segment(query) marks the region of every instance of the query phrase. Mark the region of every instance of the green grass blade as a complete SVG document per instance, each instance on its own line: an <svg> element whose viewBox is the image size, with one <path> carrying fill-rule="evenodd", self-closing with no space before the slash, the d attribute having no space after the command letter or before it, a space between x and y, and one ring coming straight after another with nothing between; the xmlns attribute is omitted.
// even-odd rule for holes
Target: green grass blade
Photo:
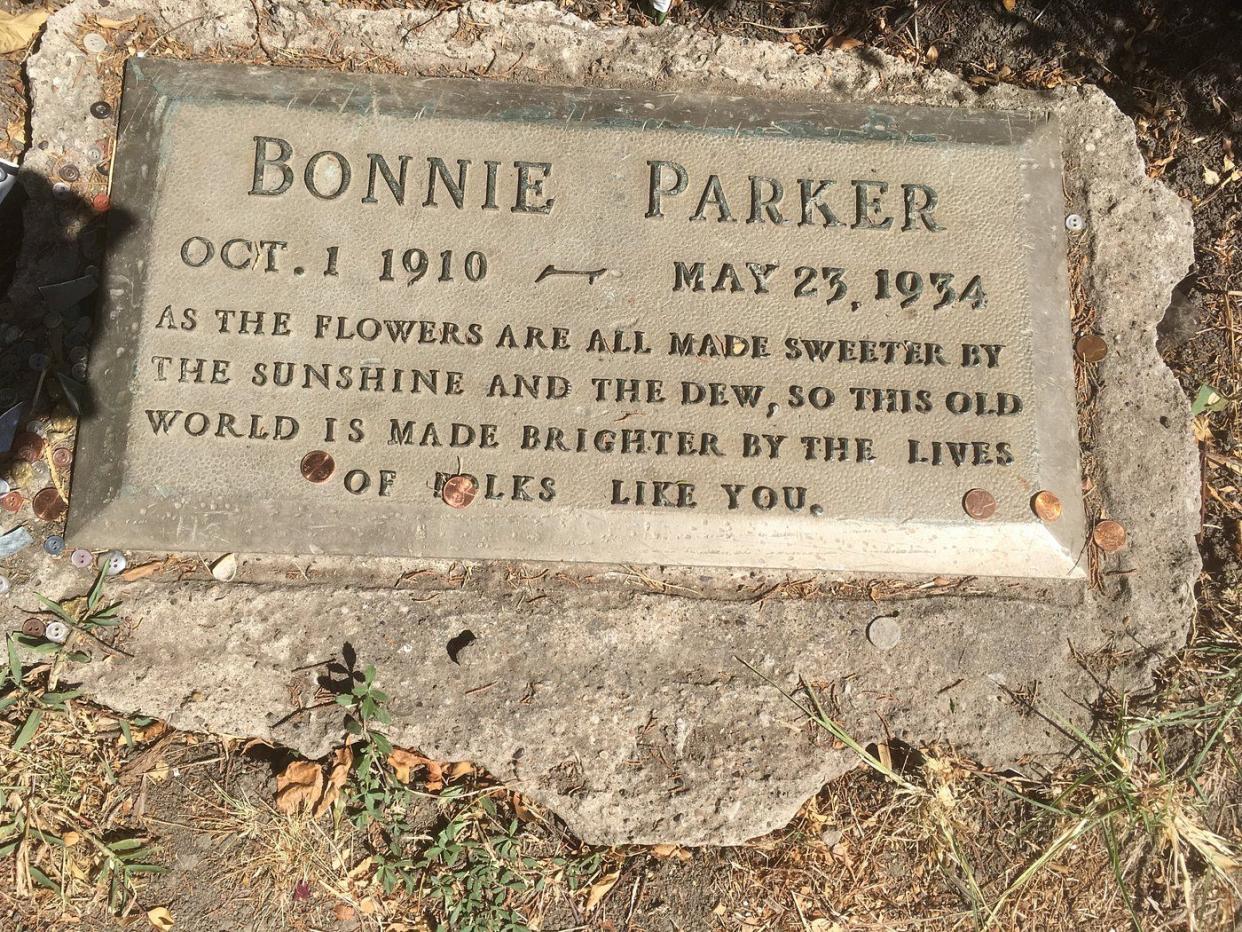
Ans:
<svg viewBox="0 0 1242 932"><path fill-rule="evenodd" d="M12 751L19 751L32 739L40 723L43 713L41 709L36 708L30 713L15 739L11 747Z"/></svg>

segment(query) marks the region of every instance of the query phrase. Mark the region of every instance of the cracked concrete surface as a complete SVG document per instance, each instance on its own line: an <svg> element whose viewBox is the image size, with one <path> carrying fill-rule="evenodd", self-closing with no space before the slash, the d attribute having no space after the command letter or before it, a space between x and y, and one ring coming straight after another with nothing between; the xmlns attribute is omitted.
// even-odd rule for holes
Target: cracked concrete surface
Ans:
<svg viewBox="0 0 1242 932"><path fill-rule="evenodd" d="M764 678L787 690L811 683L844 726L864 742L890 734L915 744L944 740L988 765L1038 767L1066 749L1066 739L1040 714L1022 714L1013 696L1035 694L1038 711L1083 723L1103 690L1143 690L1157 664L1185 641L1197 575L1198 471L1186 399L1156 352L1156 326L1192 259L1189 208L1144 172L1131 124L1102 92L1088 87L1036 93L1001 86L981 95L945 72L924 72L875 52L798 56L787 46L673 29L598 28L541 3L518 7L472 3L435 18L423 11L361 11L279 0L259 6L222 0L163 2L77 0L54 15L31 63L33 146L26 155L27 235L8 310L40 315L37 285L78 275L85 261L47 185L60 159L93 145L102 128L88 108L113 85L122 62L88 55L77 40L96 16L175 31L148 54L285 62L365 61L421 75L479 75L510 80L687 89L770 97L1056 110L1063 128L1067 206L1088 221L1073 247L1082 260L1076 302L1110 343L1109 356L1080 379L1090 510L1126 525L1130 546L1099 561L1098 583L965 580L839 581L827 574L321 558L243 557L236 582L217 583L194 561L113 589L124 604L126 657L103 658L74 670L91 696L120 710L160 716L176 727L265 737L319 756L340 739L333 708L314 708L316 664L339 655L347 642L394 698L393 740L441 759L470 759L559 814L585 841L603 843L736 843L780 826L825 782L854 765ZM59 597L83 591L84 574L31 548L4 564L15 584L5 612L18 625L37 591ZM893 613L901 635L895 648L879 651L865 636L872 619ZM453 662L446 643L466 629L478 638Z"/></svg>

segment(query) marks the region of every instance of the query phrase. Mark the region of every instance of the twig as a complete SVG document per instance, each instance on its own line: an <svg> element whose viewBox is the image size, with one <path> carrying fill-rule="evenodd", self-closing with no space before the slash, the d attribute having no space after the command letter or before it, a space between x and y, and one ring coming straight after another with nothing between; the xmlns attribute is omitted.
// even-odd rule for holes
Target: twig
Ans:
<svg viewBox="0 0 1242 932"><path fill-rule="evenodd" d="M823 29L832 29L833 27L829 24L817 24L800 27L777 27L753 21L741 20L741 24L769 30L775 32L783 34L792 34Z"/></svg>

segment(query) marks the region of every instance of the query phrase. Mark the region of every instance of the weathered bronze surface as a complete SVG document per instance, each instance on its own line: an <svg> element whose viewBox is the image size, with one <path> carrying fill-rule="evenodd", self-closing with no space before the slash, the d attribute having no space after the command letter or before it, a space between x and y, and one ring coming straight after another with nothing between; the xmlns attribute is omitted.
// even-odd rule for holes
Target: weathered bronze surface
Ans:
<svg viewBox="0 0 1242 932"><path fill-rule="evenodd" d="M1045 115L807 103L489 82L343 75L134 59L126 76L109 216L112 240L88 409L76 453L68 535L74 544L195 550L279 550L1042 576L1077 575L1085 527L1079 484L1058 126ZM1065 517L1051 525L1032 512L1031 495L1043 488L1060 498ZM996 504L987 522L962 513L967 491L985 488Z"/></svg>

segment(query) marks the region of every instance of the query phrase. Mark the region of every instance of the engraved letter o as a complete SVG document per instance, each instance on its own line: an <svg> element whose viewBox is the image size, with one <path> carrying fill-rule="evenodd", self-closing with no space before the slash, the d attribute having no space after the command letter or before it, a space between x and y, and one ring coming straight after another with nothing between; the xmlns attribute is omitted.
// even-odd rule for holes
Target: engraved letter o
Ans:
<svg viewBox="0 0 1242 932"><path fill-rule="evenodd" d="M304 172L304 183L309 192L317 198L327 200L336 198L343 194L350 184L352 172L348 161L341 153L330 150L326 150L316 153L308 159ZM316 181L316 171L320 162L327 157L335 160L339 174L339 181L335 190L328 192L319 191Z"/></svg>
<svg viewBox="0 0 1242 932"><path fill-rule="evenodd" d="M213 244L202 236L193 236L186 240L182 245L180 253L183 262L190 267L200 268L212 259L215 253ZM192 261L190 247L195 242L202 244L205 252L199 261Z"/></svg>
<svg viewBox="0 0 1242 932"><path fill-rule="evenodd" d="M371 484L371 480L368 474L364 470L358 469L353 469L346 473L344 477L344 485L347 491L356 495L361 494L367 491Z"/></svg>

